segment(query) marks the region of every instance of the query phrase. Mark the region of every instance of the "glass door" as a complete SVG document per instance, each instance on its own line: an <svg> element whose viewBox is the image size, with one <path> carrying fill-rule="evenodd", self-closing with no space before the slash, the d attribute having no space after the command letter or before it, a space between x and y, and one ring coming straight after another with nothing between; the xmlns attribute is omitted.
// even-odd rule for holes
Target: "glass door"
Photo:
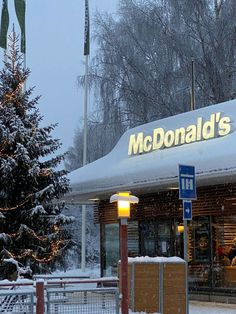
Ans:
<svg viewBox="0 0 236 314"><path fill-rule="evenodd" d="M174 238L175 236L172 231L172 221L162 220L148 220L141 222L140 227L141 249L141 254L145 256L174 256Z"/></svg>
<svg viewBox="0 0 236 314"><path fill-rule="evenodd" d="M173 243L172 226L172 222L170 221L158 221L157 224L157 250L161 256L165 256L168 257L173 255Z"/></svg>
<svg viewBox="0 0 236 314"><path fill-rule="evenodd" d="M152 257L157 255L156 250L156 234L157 230L156 229L156 225L155 221L142 221L140 225L141 241L141 255L145 256L149 256Z"/></svg>

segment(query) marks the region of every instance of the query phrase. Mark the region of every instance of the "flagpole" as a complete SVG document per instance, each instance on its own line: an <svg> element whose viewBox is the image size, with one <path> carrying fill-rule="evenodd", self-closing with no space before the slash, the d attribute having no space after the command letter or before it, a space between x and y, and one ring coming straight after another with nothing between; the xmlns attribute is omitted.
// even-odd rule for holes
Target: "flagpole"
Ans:
<svg viewBox="0 0 236 314"><path fill-rule="evenodd" d="M87 144L88 124L87 120L88 96L88 66L90 46L89 33L89 5L88 0L85 0L85 30L84 45L85 67L85 80L84 101L84 121L83 154L83 165L84 167L87 163ZM86 255L86 206L84 203L82 206L82 214L81 241L81 271L85 273Z"/></svg>
<svg viewBox="0 0 236 314"><path fill-rule="evenodd" d="M26 54L26 24L24 19L24 35L22 31L21 37L22 36L24 36L24 48L23 59L24 57L23 62L24 69L25 71L27 66L26 61L27 63ZM25 79L24 86L24 92L26 92L26 81ZM25 4L25 11L24 18L26 14L26 2Z"/></svg>
<svg viewBox="0 0 236 314"><path fill-rule="evenodd" d="M20 50L23 55L23 67L25 71L26 69L26 25L25 21L26 9L26 0L17 0L19 1L15 1L15 10L18 22L20 27L21 33L21 48ZM26 82L24 82L23 92L24 91L25 93L26 89Z"/></svg>
<svg viewBox="0 0 236 314"><path fill-rule="evenodd" d="M88 131L87 114L87 110L88 104L87 106L88 100L88 62L89 56L85 54L85 85L84 106L84 128L83 149L83 166L85 166L87 162L87 135ZM86 253L85 249L86 243L86 205L82 205L82 225L81 252L81 268L82 272L85 272L85 259Z"/></svg>
<svg viewBox="0 0 236 314"><path fill-rule="evenodd" d="M195 110L195 68L194 59L192 59L191 62L191 110Z"/></svg>

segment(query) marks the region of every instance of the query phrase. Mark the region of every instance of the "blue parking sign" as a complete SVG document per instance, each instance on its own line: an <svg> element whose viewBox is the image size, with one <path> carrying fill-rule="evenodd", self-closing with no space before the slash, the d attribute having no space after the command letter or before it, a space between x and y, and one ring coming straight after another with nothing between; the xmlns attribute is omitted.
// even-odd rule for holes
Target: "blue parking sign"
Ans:
<svg viewBox="0 0 236 314"><path fill-rule="evenodd" d="M184 199L188 200L195 199L197 198L196 189L195 169L195 167L193 166L183 165L179 165L179 199Z"/></svg>
<svg viewBox="0 0 236 314"><path fill-rule="evenodd" d="M192 220L192 204L191 200L183 200L183 220Z"/></svg>

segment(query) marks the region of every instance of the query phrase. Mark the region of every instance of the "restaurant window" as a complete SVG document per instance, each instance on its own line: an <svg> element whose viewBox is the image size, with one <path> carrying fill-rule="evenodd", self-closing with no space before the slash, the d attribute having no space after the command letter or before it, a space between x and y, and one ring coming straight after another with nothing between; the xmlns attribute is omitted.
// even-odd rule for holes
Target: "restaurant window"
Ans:
<svg viewBox="0 0 236 314"><path fill-rule="evenodd" d="M189 275L190 287L195 288L204 286L208 287L212 285L212 240L211 225L211 221L210 217L207 216L203 217L197 217L192 220L189 226Z"/></svg>
<svg viewBox="0 0 236 314"><path fill-rule="evenodd" d="M104 224L103 235L103 265L102 263L103 270L102 272L103 276L117 276L118 272L118 262L120 258L119 249L119 223L114 223L112 224ZM128 257L135 257L139 255L139 242L138 225L138 221L128 221Z"/></svg>
<svg viewBox="0 0 236 314"><path fill-rule="evenodd" d="M225 288L236 289L236 216L222 216L215 217L198 217L193 219L189 226L189 233L190 237L189 246L189 282L191 290L205 287L216 288Z"/></svg>
<svg viewBox="0 0 236 314"><path fill-rule="evenodd" d="M197 219L194 225L193 232L194 250L193 254L194 254L193 258L194 262L199 263L205 263L203 262L209 263L211 260L211 238L210 231L209 218L207 217L202 217L204 218Z"/></svg>
<svg viewBox="0 0 236 314"><path fill-rule="evenodd" d="M173 242L172 225L172 221L161 220L155 221L151 220L147 220L140 223L141 246L141 254L145 256L173 256Z"/></svg>
<svg viewBox="0 0 236 314"><path fill-rule="evenodd" d="M113 276L117 271L117 264L119 260L119 226L118 222L113 224L107 224L105 225L104 236L104 255L105 253L104 260L104 264L103 275L106 276Z"/></svg>
<svg viewBox="0 0 236 314"><path fill-rule="evenodd" d="M233 289L236 289L236 216L227 216L219 217L215 225L215 239L216 237L215 246L215 255L214 259L215 265L215 269L218 270L218 280L215 285Z"/></svg>

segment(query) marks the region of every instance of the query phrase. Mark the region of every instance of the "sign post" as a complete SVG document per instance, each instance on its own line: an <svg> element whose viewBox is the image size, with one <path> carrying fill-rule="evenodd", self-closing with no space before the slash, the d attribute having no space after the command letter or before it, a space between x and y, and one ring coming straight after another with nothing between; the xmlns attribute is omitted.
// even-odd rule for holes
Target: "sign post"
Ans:
<svg viewBox="0 0 236 314"><path fill-rule="evenodd" d="M183 209L184 231L184 260L186 261L187 267L187 271L188 269L188 220L192 220L192 200L196 199L197 197L196 188L195 167L193 166L183 165L179 165L179 199L183 199ZM187 297L186 304L187 314L189 313L189 307L188 294L187 292ZM188 289L188 276L186 276L186 289Z"/></svg>
<svg viewBox="0 0 236 314"><path fill-rule="evenodd" d="M187 221L188 220L192 220L192 201L190 200L183 200L183 220Z"/></svg>
<svg viewBox="0 0 236 314"><path fill-rule="evenodd" d="M192 207L191 200L195 199L197 198L196 189L195 168L194 166L184 165L179 165L179 199L183 199L183 209L184 231L184 258L187 263L188 263L188 226L187 221L192 219Z"/></svg>

